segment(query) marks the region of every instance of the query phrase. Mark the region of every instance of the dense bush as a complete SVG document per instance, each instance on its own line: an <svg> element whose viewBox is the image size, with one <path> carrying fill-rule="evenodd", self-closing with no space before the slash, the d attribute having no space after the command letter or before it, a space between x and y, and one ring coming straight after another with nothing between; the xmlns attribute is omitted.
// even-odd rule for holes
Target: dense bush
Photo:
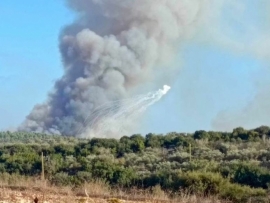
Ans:
<svg viewBox="0 0 270 203"><path fill-rule="evenodd" d="M262 189L254 189L247 186L242 186L237 184L231 183L228 179L224 179L221 175L217 173L205 172L188 172L179 174L179 186L189 190L193 193L207 195L217 195L221 197L226 198L238 202L246 202L250 198L254 197L263 196L262 197L266 195L266 191Z"/></svg>

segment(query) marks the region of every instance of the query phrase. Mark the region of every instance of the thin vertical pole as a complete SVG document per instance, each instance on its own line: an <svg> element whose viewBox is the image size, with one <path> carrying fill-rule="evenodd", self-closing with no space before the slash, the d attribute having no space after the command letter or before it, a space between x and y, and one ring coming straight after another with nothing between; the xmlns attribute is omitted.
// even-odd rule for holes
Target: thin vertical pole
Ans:
<svg viewBox="0 0 270 203"><path fill-rule="evenodd" d="M43 152L42 151L41 156L42 170L41 179L43 182L45 178L44 171L44 161Z"/></svg>
<svg viewBox="0 0 270 203"><path fill-rule="evenodd" d="M189 151L190 157L190 161L191 163L192 155L191 148L191 144L189 144Z"/></svg>

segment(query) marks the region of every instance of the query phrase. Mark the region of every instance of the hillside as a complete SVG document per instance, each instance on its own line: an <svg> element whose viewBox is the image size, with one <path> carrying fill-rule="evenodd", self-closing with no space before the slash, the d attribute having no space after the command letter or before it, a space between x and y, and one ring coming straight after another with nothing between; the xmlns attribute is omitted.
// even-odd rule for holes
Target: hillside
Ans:
<svg viewBox="0 0 270 203"><path fill-rule="evenodd" d="M133 188L140 190L147 190L152 193L158 188L172 198L183 194L205 196L213 196L238 202L248 202L252 197L252 202L268 202L268 187L270 183L270 127L262 126L252 130L246 130L238 127L231 132L215 132L197 131L191 134L178 133L174 132L164 135L148 134L144 136L136 134L129 137L125 136L120 139L102 139L94 138L90 140L33 133L5 132L0 132L0 179L3 186L10 187L29 179L39 179L41 172L41 151L44 155L45 178L48 184L57 187L69 187L73 190L97 180L104 182L109 187L123 189L127 191Z"/></svg>

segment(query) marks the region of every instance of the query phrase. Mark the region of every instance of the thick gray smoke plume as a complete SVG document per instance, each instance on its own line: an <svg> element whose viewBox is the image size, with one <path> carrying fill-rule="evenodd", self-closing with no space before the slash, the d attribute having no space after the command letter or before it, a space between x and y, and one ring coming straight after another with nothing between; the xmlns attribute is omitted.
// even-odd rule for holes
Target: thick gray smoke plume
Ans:
<svg viewBox="0 0 270 203"><path fill-rule="evenodd" d="M179 43L186 38L201 19L203 0L89 0L67 0L69 7L77 12L79 17L74 23L63 29L60 38L60 48L64 69L64 75L55 84L53 92L49 94L48 99L45 103L35 106L20 128L21 130L70 135L75 135L78 129L85 128L83 122L96 107L106 102L127 97L131 94L148 81L152 81L160 87L158 75L161 73L165 76L170 74L169 66L176 53ZM142 89L141 93L146 93Z"/></svg>

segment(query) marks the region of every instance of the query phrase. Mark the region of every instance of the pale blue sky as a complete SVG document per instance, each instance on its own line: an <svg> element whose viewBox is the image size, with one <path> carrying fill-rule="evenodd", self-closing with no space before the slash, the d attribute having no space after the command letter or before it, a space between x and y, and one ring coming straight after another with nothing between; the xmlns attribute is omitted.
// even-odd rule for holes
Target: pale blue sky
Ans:
<svg viewBox="0 0 270 203"><path fill-rule="evenodd" d="M24 118L30 111L34 105L45 100L47 94L51 89L55 80L61 76L62 70L61 60L58 48L58 37L60 29L74 19L74 14L67 10L62 0L23 0L19 5L17 1L12 0L8 1L0 1L0 96L0 129L15 127L22 122ZM248 53L236 54L226 47L226 48L214 43L201 43L193 41L181 46L178 59L181 70L168 95L148 110L145 116L142 133L153 132L166 132L175 131L190 132L201 129L212 130L212 121L221 110L238 110L244 107L252 100L256 93L254 76L259 77L264 74L263 69L269 64L257 59ZM229 15L224 20L224 25L231 24L228 34L233 38L245 41L250 39L254 35L246 35L243 39L241 33L245 32L245 27L240 22L249 22L253 24L264 26L260 12L263 6L259 4L253 5L252 1L248 1L250 5L248 15L243 15L239 22L231 20Z"/></svg>
<svg viewBox="0 0 270 203"><path fill-rule="evenodd" d="M35 103L45 101L46 95L53 85L53 81L61 75L62 69L60 56L58 50L58 35L61 27L70 22L73 18L72 14L65 8L63 1L49 1L43 0L39 1L31 0L27 0L18 4L18 1L0 1L0 66L0 93L1 97L0 106L0 129L18 125L29 112Z"/></svg>

